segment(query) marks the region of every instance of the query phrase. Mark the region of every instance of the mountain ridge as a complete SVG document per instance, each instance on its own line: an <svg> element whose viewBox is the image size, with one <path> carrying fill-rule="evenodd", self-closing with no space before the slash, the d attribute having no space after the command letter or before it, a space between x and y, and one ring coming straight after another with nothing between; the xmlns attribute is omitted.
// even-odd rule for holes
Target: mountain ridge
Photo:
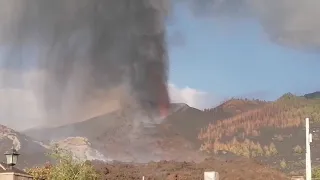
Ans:
<svg viewBox="0 0 320 180"><path fill-rule="evenodd" d="M141 162L145 163L150 161L169 160L189 160L200 161L209 156L217 156L227 158L231 158L239 156L244 156L257 159L273 166L279 167L279 158L288 159L288 164L292 159L296 163L302 155L293 155L287 154L296 146L303 147L303 124L304 116L309 115L311 119L316 120L320 115L320 101L317 99L312 99L301 96L297 96L290 93L286 93L274 101L267 102L267 101L232 98L211 109L200 110L181 103L176 103L172 104L167 116L165 118L152 121L150 127L145 121L135 117L133 117L138 119L123 118L120 112L115 112L106 114L84 121L56 128L46 129L42 131L26 132L28 136L42 137L41 141L48 142L53 139L61 143L61 145L74 151L77 147L82 147L86 149L85 142L89 142L91 148L101 154L100 158L108 160L116 160L126 162ZM270 153L270 148L277 149L278 154L267 156L266 154ZM285 171L301 169L301 166L291 165L292 167L286 169ZM314 129L315 144L319 135L320 129ZM316 150L317 144L313 148L314 154L320 158L320 151ZM262 154L257 155L255 148L262 146ZM312 128L316 128L317 121L313 121ZM78 142L78 144L70 146L70 142ZM320 159L314 161L315 164L320 163ZM212 138L217 140L216 143L212 143ZM210 152L214 146L216 152ZM48 135L43 137L41 133ZM206 134L210 133L210 138ZM244 148L240 152L239 148Z"/></svg>
<svg viewBox="0 0 320 180"><path fill-rule="evenodd" d="M165 159L170 160L184 159L179 155L183 152L196 160L200 160L205 157L197 152L198 141L197 136L203 126L214 120L215 114L218 115L215 119L222 119L238 113L233 110L227 111L225 110L231 107L226 106L227 102L215 108L220 110L212 112L200 110L189 106L183 103L172 103L166 117L151 121L149 120L144 121L140 119L134 120L128 120L122 117L120 111L106 114L88 120L54 128L46 128L38 130L34 129L24 132L29 136L40 141L48 143L53 140L61 142L68 138L87 138L92 145L92 147L108 158L119 160L115 157L123 157L127 156L127 158L121 158L120 161L127 161L136 160L145 156L151 156L144 161ZM240 110L245 111L255 108L252 106L259 106L264 103L247 100L243 103L249 103L251 107ZM130 149L133 151L120 153L117 149ZM148 152L140 148L145 146L149 147ZM143 151L144 155L136 152ZM128 143L134 145L128 147ZM197 122L192 120L197 118ZM235 101L242 101L240 100L232 100ZM155 154L149 153L156 152ZM151 126L147 124L152 124Z"/></svg>

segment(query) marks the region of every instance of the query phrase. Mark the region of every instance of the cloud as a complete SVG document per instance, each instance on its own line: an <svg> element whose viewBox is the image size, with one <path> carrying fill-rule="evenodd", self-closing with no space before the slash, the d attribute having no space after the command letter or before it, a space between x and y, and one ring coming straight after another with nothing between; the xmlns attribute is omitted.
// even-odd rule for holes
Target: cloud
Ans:
<svg viewBox="0 0 320 180"><path fill-rule="evenodd" d="M320 50L320 24L318 18L320 15L320 0L310 0L306 1L300 0L188 0L183 2L187 2L192 13L197 17L229 17L234 18L251 17L259 20L270 40L281 45L290 47L296 49L318 51Z"/></svg>
<svg viewBox="0 0 320 180"><path fill-rule="evenodd" d="M172 102L177 103L185 103L192 107L198 108L201 109L212 107L218 104L222 99L221 97L217 97L210 93L188 87L180 88L175 85L171 83L168 84L168 89L170 97Z"/></svg>

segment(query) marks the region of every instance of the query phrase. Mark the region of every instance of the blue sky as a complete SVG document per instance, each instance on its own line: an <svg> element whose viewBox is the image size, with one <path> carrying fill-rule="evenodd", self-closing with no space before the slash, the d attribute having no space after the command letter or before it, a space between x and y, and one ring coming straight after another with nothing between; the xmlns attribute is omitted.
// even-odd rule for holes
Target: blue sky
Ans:
<svg viewBox="0 0 320 180"><path fill-rule="evenodd" d="M320 90L320 81L315 78L320 77L320 54L313 54L299 51L278 45L270 41L260 25L259 22L253 19L230 19L196 18L183 6L175 7L174 22L167 26L168 34L168 38L182 34L185 42L178 45L173 45L169 46L170 69L170 82L181 88L188 86L195 89L207 92L218 98L222 98L238 96L245 96L261 98L269 100L275 99L287 92L299 94Z"/></svg>

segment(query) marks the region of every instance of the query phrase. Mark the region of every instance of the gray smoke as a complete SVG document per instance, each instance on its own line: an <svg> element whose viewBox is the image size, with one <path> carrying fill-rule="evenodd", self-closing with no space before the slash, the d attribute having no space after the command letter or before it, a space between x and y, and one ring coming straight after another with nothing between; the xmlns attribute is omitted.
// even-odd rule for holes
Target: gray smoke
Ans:
<svg viewBox="0 0 320 180"><path fill-rule="evenodd" d="M302 49L307 50L320 50L320 22L317 20L320 16L320 11L318 10L320 7L320 1L314 0L303 1L295 0L267 0L257 0L259 1L250 0L250 4L255 11L267 33L269 34L270 38L276 42L290 47Z"/></svg>
<svg viewBox="0 0 320 180"><path fill-rule="evenodd" d="M302 50L320 51L320 22L318 19L320 16L320 1L316 0L237 0L188 0L190 7L195 16L199 17L203 16L218 17L230 17L237 18L250 17L258 19L272 41L288 47L295 48Z"/></svg>
<svg viewBox="0 0 320 180"><path fill-rule="evenodd" d="M30 126L35 123L50 124L57 124L81 118L88 110L88 104L95 104L93 110L112 100L118 100L122 103L130 104L126 98L133 99L144 108L147 107L168 106L169 100L166 86L167 82L167 52L165 38L165 18L169 9L168 3L164 0L143 0L139 1L121 0L0 0L0 15L1 89L0 98L2 98L1 122L19 128ZM35 114L29 116L30 112ZM110 104L106 107L114 106Z"/></svg>
<svg viewBox="0 0 320 180"><path fill-rule="evenodd" d="M120 0L0 0L0 87L0 113L1 123L20 128L37 123L56 124L68 121L87 118L97 115L106 109L115 109L116 104L105 102L115 102L119 99L121 103L130 104L132 98L144 107L161 105L167 107L169 100L166 87L167 73L167 57L165 37L165 19L170 9L169 0L144 0L138 1ZM320 23L317 19L319 15L320 1L316 0L189 0L172 0L176 3L189 3L191 9L197 16L228 17L240 18L245 17L257 18L262 25L272 41L290 47L318 51L320 47ZM173 44L184 44L185 40L180 36L176 39L170 38ZM88 111L94 111L87 117Z"/></svg>

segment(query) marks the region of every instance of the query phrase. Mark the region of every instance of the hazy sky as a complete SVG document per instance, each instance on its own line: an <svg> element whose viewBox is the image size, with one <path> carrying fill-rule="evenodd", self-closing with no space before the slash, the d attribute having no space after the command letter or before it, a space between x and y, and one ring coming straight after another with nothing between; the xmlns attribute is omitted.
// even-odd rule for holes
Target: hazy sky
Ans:
<svg viewBox="0 0 320 180"><path fill-rule="evenodd" d="M275 99L287 92L300 94L320 90L320 81L316 78L320 76L320 54L313 54L283 47L270 41L264 32L258 21L254 19L243 19L195 18L186 7L181 6L175 8L174 23L168 24L168 37L171 43L169 48L170 64L170 82L174 84L176 95L180 91L183 95L176 99L178 101L182 99L191 105L200 107L209 106L218 102L227 97L238 96L256 97L271 100ZM186 90L185 87L191 87Z"/></svg>

